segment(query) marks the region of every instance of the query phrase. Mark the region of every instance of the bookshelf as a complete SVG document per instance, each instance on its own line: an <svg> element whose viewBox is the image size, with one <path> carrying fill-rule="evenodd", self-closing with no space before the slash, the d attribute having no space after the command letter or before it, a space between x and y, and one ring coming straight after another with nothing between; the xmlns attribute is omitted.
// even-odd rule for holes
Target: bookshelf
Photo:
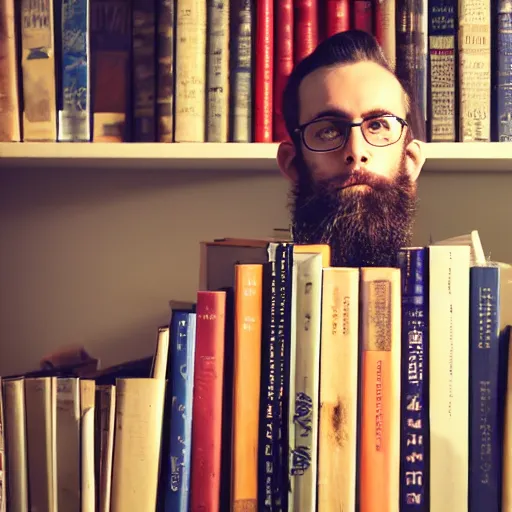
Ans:
<svg viewBox="0 0 512 512"><path fill-rule="evenodd" d="M241 172L247 171L272 172L277 170L276 155L278 143L176 143L172 144L152 143L0 143L0 166L12 168L22 167L51 168L90 167L133 169L150 169L166 171L192 171L190 170ZM427 143L426 148L427 160L423 170L427 172L512 172L512 145L508 143Z"/></svg>

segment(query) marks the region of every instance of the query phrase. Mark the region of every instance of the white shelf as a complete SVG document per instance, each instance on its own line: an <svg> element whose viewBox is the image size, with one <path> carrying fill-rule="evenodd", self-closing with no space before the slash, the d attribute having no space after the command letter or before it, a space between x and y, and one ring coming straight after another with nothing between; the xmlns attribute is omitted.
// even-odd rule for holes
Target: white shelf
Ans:
<svg viewBox="0 0 512 512"><path fill-rule="evenodd" d="M30 167L49 168L82 168L93 167L148 170L157 169L165 171L174 170L249 171L272 172L277 170L276 155L278 144L246 143L115 143L0 143L0 168L25 168ZM427 160L423 170L427 172L512 172L512 143L430 143L426 145Z"/></svg>

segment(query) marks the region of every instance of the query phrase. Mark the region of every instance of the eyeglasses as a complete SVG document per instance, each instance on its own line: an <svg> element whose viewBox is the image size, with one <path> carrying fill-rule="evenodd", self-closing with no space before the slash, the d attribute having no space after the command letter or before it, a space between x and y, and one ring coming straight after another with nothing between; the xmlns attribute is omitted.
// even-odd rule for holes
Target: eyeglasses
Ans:
<svg viewBox="0 0 512 512"><path fill-rule="evenodd" d="M335 150L344 146L349 138L352 127L360 127L363 136L370 146L383 147L394 144L401 138L404 127L408 125L405 120L397 116L389 114L381 114L368 117L359 122L350 122L344 119L335 117L325 117L312 120L300 126L293 131L300 133L304 144L309 150L317 152L326 152Z"/></svg>

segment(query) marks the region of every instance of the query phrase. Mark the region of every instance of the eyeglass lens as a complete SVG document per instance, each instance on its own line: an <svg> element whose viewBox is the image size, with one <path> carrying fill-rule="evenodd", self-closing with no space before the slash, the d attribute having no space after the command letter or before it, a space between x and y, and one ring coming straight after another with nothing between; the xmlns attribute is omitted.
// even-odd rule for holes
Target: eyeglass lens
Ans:
<svg viewBox="0 0 512 512"><path fill-rule="evenodd" d="M350 124L343 120L334 118L322 118L308 125L304 132L304 139L306 146L313 150L322 151L332 150L344 145L350 133ZM397 142L401 135L402 131L402 125L396 117L388 116L383 116L379 117L374 117L364 120L361 126L362 133L368 143L375 146L386 146Z"/></svg>

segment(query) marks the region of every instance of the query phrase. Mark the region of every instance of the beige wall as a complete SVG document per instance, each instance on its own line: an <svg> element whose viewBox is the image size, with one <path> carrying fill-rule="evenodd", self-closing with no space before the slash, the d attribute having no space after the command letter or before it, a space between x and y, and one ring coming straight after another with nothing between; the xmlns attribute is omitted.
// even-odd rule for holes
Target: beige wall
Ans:
<svg viewBox="0 0 512 512"><path fill-rule="evenodd" d="M0 375L34 368L43 355L64 344L83 344L92 354L100 356L104 365L150 354L153 349L157 326L168 321L168 298L194 300L198 274L198 241L225 236L257 237L270 235L274 227L287 225L286 193L287 185L278 173L167 172L160 171L4 169L0 169ZM420 181L421 206L414 243L427 244L430 234L437 239L479 229L485 249L495 258L512 262L512 245L508 228L512 207L508 196L512 186L512 174L462 173L446 174L425 172Z"/></svg>

